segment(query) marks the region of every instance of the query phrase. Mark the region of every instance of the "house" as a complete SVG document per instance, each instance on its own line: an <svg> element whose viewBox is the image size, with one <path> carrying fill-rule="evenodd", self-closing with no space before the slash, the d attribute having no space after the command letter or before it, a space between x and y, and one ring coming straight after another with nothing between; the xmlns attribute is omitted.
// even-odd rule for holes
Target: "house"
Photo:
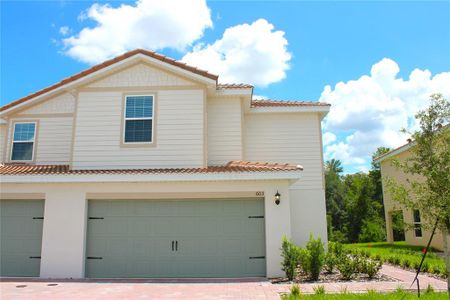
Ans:
<svg viewBox="0 0 450 300"><path fill-rule="evenodd" d="M383 180L383 198L385 213L387 240L389 242L403 240L410 245L415 245L426 246L431 236L431 229L422 227L422 216L420 210L416 209L412 210L406 208L393 200L391 195L387 189ZM403 162L412 156L411 149L416 143L410 142L374 159L376 163L380 163L382 177L395 179L399 184L407 184L407 178L413 175L406 174L401 170L397 169L392 163L394 159ZM443 250L443 240L442 233L437 231L434 236L431 246L439 250ZM414 229L402 228L402 222L413 225ZM450 243L450 235L447 236L448 243ZM416 178L413 180L420 180L420 178ZM394 226L397 224L401 226Z"/></svg>
<svg viewBox="0 0 450 300"><path fill-rule="evenodd" d="M58 83L4 106L0 110L2 164L0 168L1 180L1 276L38 276L46 278L199 277L274 277L283 275L280 264L280 246L283 235L290 237L300 245L304 245L311 233L327 241L321 133L321 121L330 109L328 104L313 102L252 100L253 86L246 84L218 84L217 76L147 50L134 50L65 79Z"/></svg>

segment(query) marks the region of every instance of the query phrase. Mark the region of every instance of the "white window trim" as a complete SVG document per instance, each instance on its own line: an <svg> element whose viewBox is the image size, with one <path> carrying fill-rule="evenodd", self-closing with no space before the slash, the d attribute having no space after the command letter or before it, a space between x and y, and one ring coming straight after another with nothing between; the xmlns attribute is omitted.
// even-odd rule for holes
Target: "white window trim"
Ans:
<svg viewBox="0 0 450 300"><path fill-rule="evenodd" d="M35 121L18 121L13 123L13 130L11 138L10 157L10 161L13 162L33 162L34 160L34 153L36 145L35 146L36 141L37 129L37 122ZM31 141L14 141L14 137L17 123L18 124L33 124L35 125L34 129L34 133L32 143L33 141L32 155L30 160L14 160L12 159L13 153L14 144L17 143L28 143Z"/></svg>
<svg viewBox="0 0 450 300"><path fill-rule="evenodd" d="M419 210L415 209L413 209L413 222L414 230L413 228L414 233L414 237L418 239L424 238L423 237L423 231L422 224L421 220L422 218ZM422 236L417 236L416 233L416 225L419 225L421 230ZM416 210L419 211L419 214L420 222L416 222L415 220L415 216L414 214Z"/></svg>
<svg viewBox="0 0 450 300"><path fill-rule="evenodd" d="M122 132L123 130L122 139L123 144L128 145L150 145L154 143L154 125L153 118L154 120L155 100L155 95L153 94L137 95L131 94L129 95L125 95L123 116L124 120L123 125ZM125 141L126 129L126 124L128 120L151 120L152 122L151 142L127 142ZM127 98L130 97L150 97L148 96L152 97L152 117L132 118L128 118L126 117L127 105Z"/></svg>

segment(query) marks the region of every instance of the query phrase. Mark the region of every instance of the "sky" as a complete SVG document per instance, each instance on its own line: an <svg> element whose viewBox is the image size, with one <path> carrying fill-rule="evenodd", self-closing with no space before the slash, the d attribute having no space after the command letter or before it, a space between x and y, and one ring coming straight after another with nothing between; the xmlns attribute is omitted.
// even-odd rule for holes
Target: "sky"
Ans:
<svg viewBox="0 0 450 300"><path fill-rule="evenodd" d="M251 83L255 85L254 96L258 98L329 102L332 106L330 112L322 123L325 160L334 158L342 161L346 174L370 169L371 155L379 146L396 147L405 143L407 136L399 132L401 128L418 129L414 117L417 111L426 107L430 94L439 92L450 100L450 1L401 1L397 2L353 1L221 1L181 0L161 1L151 0L129 1L66 1L0 1L1 36L0 103L2 105L36 91L95 64L136 48L150 49L219 75L219 82Z"/></svg>

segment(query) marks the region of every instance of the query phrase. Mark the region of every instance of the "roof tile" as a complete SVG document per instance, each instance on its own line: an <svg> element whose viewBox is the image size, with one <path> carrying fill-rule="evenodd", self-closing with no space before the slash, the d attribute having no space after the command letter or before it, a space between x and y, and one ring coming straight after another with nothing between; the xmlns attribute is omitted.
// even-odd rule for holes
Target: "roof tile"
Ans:
<svg viewBox="0 0 450 300"><path fill-rule="evenodd" d="M165 56L152 51L140 49L133 50L94 66L64 79L59 82L38 91L34 93L9 103L1 107L0 108L0 112L27 101L35 97L39 96L76 80L121 61L129 57L139 54L143 54L161 61L181 68L217 81L219 75L215 75L203 70L187 65L184 63Z"/></svg>
<svg viewBox="0 0 450 300"><path fill-rule="evenodd" d="M272 100L268 99L266 100L252 100L251 105L251 107L295 107L316 106L330 106L330 104L322 102L309 102L305 101L287 100Z"/></svg>
<svg viewBox="0 0 450 300"><path fill-rule="evenodd" d="M19 164L6 164L0 165L0 175L78 175L101 174L188 174L211 173L251 172L278 171L298 171L304 169L298 165L271 163L265 163L242 161L231 161L225 165L217 166L210 166L203 168L153 168L131 169L116 169L94 170L71 170L69 165L41 165Z"/></svg>

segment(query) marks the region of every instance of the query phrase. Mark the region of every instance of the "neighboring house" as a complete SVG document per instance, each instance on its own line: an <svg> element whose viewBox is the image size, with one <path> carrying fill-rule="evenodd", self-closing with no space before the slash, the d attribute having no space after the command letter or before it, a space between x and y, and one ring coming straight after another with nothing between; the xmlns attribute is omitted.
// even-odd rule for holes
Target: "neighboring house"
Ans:
<svg viewBox="0 0 450 300"><path fill-rule="evenodd" d="M291 237L298 245L305 245L311 233L327 241L321 133L321 121L330 109L328 104L313 102L252 100L253 86L245 84L217 84L218 76L186 65L150 51L135 50L67 78L54 85L6 105L0 109L1 147L1 276L34 276L58 278L145 277L281 277L280 248L282 236Z"/></svg>
<svg viewBox="0 0 450 300"><path fill-rule="evenodd" d="M393 200L390 193L386 189L383 181L383 199L385 211L387 242L393 242L399 240L405 240L407 244L426 246L431 235L431 230L423 227L422 221L421 211L408 209ZM399 184L407 184L407 178L412 175L407 175L402 171L397 169L392 163L393 159L400 161L404 161L411 157L411 148L414 147L414 141L404 145L376 158L375 162L380 164L382 177L395 179ZM434 236L431 246L439 250L443 250L443 240L442 233L437 231ZM406 228L400 235L398 231L402 229L393 225L398 222L403 222L414 226L414 230ZM450 234L447 241L450 243ZM414 180L421 180L418 177Z"/></svg>

